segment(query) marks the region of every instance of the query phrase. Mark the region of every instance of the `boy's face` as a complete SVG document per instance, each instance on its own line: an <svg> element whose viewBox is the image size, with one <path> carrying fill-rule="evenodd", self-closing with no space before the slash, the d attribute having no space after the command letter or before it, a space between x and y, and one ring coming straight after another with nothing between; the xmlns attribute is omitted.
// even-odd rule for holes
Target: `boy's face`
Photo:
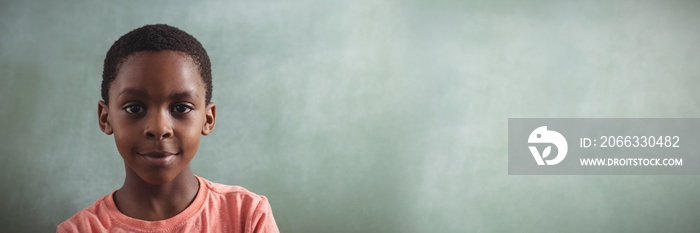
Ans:
<svg viewBox="0 0 700 233"><path fill-rule="evenodd" d="M129 57L122 65L109 90L109 106L100 100L98 108L99 119L102 130L108 134L114 133L116 145L125 163L127 172L133 172L149 184L160 185L170 182L184 169L188 167L198 148L201 135L208 135L214 127L215 119L215 107L213 103L205 104L206 89L197 67L187 54L171 51L162 51L158 52L138 52Z"/></svg>

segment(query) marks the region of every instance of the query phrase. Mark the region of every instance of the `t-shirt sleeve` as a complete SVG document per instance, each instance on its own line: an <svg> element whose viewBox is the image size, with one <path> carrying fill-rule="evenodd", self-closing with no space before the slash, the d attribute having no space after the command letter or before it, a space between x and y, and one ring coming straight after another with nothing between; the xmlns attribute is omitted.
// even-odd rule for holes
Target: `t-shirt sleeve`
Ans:
<svg viewBox="0 0 700 233"><path fill-rule="evenodd" d="M78 232L77 229L73 228L69 228L72 227L65 223L62 223L58 225L56 231L58 233L63 233Z"/></svg>
<svg viewBox="0 0 700 233"><path fill-rule="evenodd" d="M259 202L255 209L253 219L252 217L252 222L251 226L255 226L252 232L257 233L279 233L279 230L276 224L272 211L270 204L265 196L261 196L263 200Z"/></svg>

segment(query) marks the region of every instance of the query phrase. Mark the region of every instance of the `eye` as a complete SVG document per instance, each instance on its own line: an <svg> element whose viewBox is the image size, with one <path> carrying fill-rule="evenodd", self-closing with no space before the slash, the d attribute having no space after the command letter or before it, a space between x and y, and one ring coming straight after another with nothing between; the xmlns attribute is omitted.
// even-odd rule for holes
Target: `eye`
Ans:
<svg viewBox="0 0 700 233"><path fill-rule="evenodd" d="M136 114L144 112L145 110L146 109L139 105L129 105L124 108L125 111L132 114Z"/></svg>
<svg viewBox="0 0 700 233"><path fill-rule="evenodd" d="M175 105L172 109L173 112L180 113L187 113L191 111L193 109L189 106L180 104L179 105Z"/></svg>

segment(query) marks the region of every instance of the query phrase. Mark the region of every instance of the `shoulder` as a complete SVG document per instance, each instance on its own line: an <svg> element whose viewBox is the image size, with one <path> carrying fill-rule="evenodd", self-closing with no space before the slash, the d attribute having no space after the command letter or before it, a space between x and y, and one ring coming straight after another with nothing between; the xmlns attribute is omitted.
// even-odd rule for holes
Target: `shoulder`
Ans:
<svg viewBox="0 0 700 233"><path fill-rule="evenodd" d="M234 225L244 226L256 229L251 232L279 232L268 200L265 196L256 194L240 186L232 186L211 182L200 177L201 181L209 190L207 204L209 211L213 211L225 217L223 218L229 218Z"/></svg>
<svg viewBox="0 0 700 233"><path fill-rule="evenodd" d="M234 186L217 183L210 181L200 177L202 181L201 183L206 186L207 189L209 189L210 198L213 198L215 200L234 203L244 206L256 206L260 204L264 204L269 206L268 200L265 196L254 193L240 186Z"/></svg>
<svg viewBox="0 0 700 233"><path fill-rule="evenodd" d="M98 199L95 203L79 211L68 219L59 224L57 228L57 232L80 232L84 231L88 229L103 229L109 226L111 221L110 221L108 212L108 208L105 202L111 194L111 193Z"/></svg>

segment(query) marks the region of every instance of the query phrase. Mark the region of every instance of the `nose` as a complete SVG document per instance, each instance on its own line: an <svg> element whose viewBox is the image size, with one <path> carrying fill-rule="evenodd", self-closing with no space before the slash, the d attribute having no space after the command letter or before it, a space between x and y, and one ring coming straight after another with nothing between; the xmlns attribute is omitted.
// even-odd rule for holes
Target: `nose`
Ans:
<svg viewBox="0 0 700 233"><path fill-rule="evenodd" d="M167 113L162 113L162 111L155 111L150 113L147 120L147 125L144 131L145 136L150 139L161 140L172 137L173 134L172 129L172 121Z"/></svg>

